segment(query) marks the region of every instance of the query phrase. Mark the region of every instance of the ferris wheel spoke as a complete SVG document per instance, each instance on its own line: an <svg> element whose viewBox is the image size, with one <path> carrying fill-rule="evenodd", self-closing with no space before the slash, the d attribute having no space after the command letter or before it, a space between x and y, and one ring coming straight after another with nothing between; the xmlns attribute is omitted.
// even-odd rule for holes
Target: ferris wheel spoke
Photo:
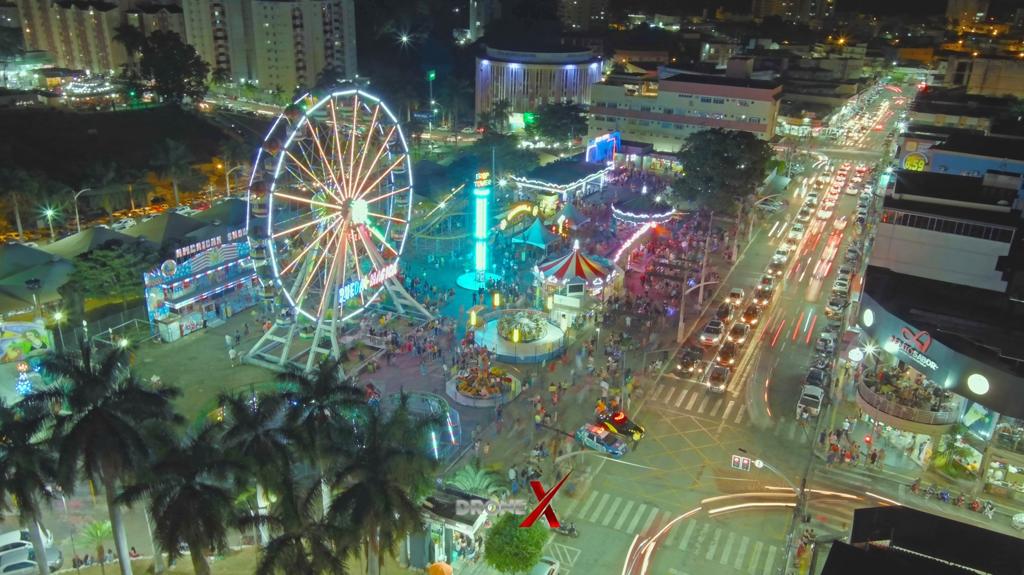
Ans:
<svg viewBox="0 0 1024 575"><path fill-rule="evenodd" d="M360 102L358 94L356 94L353 101L352 110L352 124L348 142L349 162L347 173L356 177L359 175L354 172L355 164L355 150L358 140L357 124ZM357 192L359 187L354 187L352 191ZM359 197L353 195L350 197Z"/></svg>
<svg viewBox="0 0 1024 575"><path fill-rule="evenodd" d="M312 281L322 274L321 267L326 258L331 251L331 245L337 240L337 235L332 235L317 258L314 264L310 270L297 296L293 295L294 299L297 303L303 301L307 289L312 285ZM325 292L329 289L326 278L322 287Z"/></svg>
<svg viewBox="0 0 1024 575"><path fill-rule="evenodd" d="M408 186L406 186L381 195L370 199L365 199L366 204L371 204L376 202L396 195L405 192L411 188Z"/></svg>
<svg viewBox="0 0 1024 575"><path fill-rule="evenodd" d="M286 275L311 249L319 244L323 237L327 234L342 221L340 218L336 218L333 222L326 226L324 230L315 238L286 266L279 271L279 275Z"/></svg>
<svg viewBox="0 0 1024 575"><path fill-rule="evenodd" d="M370 125L366 132L366 135L360 155L358 170L354 173L362 175L364 163L368 153L374 132L377 126L377 120L381 106L378 102L374 109Z"/></svg>
<svg viewBox="0 0 1024 575"><path fill-rule="evenodd" d="M406 220L392 216L377 213L373 212L368 212L367 215L370 216L383 219L400 223L405 224L409 223Z"/></svg>
<svg viewBox="0 0 1024 575"><path fill-rule="evenodd" d="M371 226L366 226L375 237L386 247L393 253L397 256L399 252L393 248L379 231L375 227Z"/></svg>
<svg viewBox="0 0 1024 575"><path fill-rule="evenodd" d="M309 168L298 159L295 155L288 151L286 151L286 155L291 159L293 163L301 169L304 173L310 177L319 188L327 190L327 186L322 183L319 178L316 177Z"/></svg>
<svg viewBox="0 0 1024 575"><path fill-rule="evenodd" d="M334 151L337 156L338 161L337 166L337 172L342 186L341 191L342 198L348 197L350 184L347 180L343 160L343 148L341 144L341 138L334 99L332 98L329 105L332 120L331 125L334 142Z"/></svg>
<svg viewBox="0 0 1024 575"><path fill-rule="evenodd" d="M351 243L354 262L353 262L357 277L361 283L363 278L363 274L360 265L358 254L358 249L355 237L350 236L348 239ZM366 304L364 293L360 289L359 291L360 301L362 305ZM370 257L368 253L366 257Z"/></svg>
<svg viewBox="0 0 1024 575"><path fill-rule="evenodd" d="M355 191L355 197L360 197L369 191L362 185L372 174L372 167L377 166L382 155L387 151L396 128L396 126L392 126L378 149L374 158L361 181L356 182Z"/></svg>
<svg viewBox="0 0 1024 575"><path fill-rule="evenodd" d="M309 198L304 198L297 196L289 195L291 194L278 193L277 196L286 199L314 206L329 208L340 212L342 208L340 205L323 202Z"/></svg>
<svg viewBox="0 0 1024 575"><path fill-rule="evenodd" d="M317 225L323 222L316 220L311 220L311 221L301 224L295 226L291 228L278 232L273 233L270 238L274 239L283 236L295 233L304 229L308 227ZM332 215L332 217L336 217L336 215Z"/></svg>
<svg viewBox="0 0 1024 575"><path fill-rule="evenodd" d="M342 201L342 197L338 195L337 191L341 189L339 182L331 166L331 162L324 150L318 132L311 122L306 122L309 130L316 145L320 163L323 169L327 174L335 186L327 190L328 194L336 200Z"/></svg>
<svg viewBox="0 0 1024 575"><path fill-rule="evenodd" d="M356 197L361 197L375 188L377 184L387 176L401 163L406 160L406 154L402 154L387 168L369 185L361 186L363 191Z"/></svg>
<svg viewBox="0 0 1024 575"><path fill-rule="evenodd" d="M337 272L337 267L339 252L338 247L332 248L333 245L339 242L340 234L335 234L328 243L326 253L328 251L332 252L331 265L327 268L325 280L317 310L317 316L320 317L323 313L324 307L330 294L334 291L335 282L333 280ZM344 247L339 246L341 252L345 251Z"/></svg>

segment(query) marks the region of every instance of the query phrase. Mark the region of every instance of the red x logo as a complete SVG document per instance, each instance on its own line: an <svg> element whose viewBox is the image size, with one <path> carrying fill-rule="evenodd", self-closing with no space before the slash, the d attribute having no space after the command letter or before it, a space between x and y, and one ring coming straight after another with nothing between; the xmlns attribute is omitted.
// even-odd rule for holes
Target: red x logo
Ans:
<svg viewBox="0 0 1024 575"><path fill-rule="evenodd" d="M535 495L538 499L538 504L522 522L519 527L531 527L542 513L551 528L558 528L560 524L550 504L553 497L560 489L571 474L571 470L549 491L545 493L542 484L536 480L531 480L530 485Z"/></svg>

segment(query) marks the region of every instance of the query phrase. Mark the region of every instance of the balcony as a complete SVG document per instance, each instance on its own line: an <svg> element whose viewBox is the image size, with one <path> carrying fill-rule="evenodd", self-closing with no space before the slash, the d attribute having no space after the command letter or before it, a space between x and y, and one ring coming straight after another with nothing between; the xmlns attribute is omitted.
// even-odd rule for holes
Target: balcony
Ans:
<svg viewBox="0 0 1024 575"><path fill-rule="evenodd" d="M896 398L881 394L861 381L858 385L857 403L859 407L874 418L878 420L903 430L932 435L942 435L958 422L963 408L964 399L954 395L952 399L943 404L940 410L925 409L906 405Z"/></svg>

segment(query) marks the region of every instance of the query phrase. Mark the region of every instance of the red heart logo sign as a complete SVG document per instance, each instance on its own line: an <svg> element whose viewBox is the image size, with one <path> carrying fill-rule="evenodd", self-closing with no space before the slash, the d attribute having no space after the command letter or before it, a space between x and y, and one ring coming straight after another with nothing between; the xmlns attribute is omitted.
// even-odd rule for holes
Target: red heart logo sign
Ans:
<svg viewBox="0 0 1024 575"><path fill-rule="evenodd" d="M901 329L901 337L912 342L917 350L922 353L926 353L932 343L932 339L929 333L923 330L916 332L906 326Z"/></svg>

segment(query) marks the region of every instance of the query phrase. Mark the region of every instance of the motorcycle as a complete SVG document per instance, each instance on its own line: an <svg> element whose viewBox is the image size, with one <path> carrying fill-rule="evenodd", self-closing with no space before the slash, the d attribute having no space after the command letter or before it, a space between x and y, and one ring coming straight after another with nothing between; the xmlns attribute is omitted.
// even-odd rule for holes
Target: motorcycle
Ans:
<svg viewBox="0 0 1024 575"><path fill-rule="evenodd" d="M951 496L948 490L943 490L938 492L937 497L938 500L944 503L950 503Z"/></svg>
<svg viewBox="0 0 1024 575"><path fill-rule="evenodd" d="M936 490L934 486L930 485L929 485L926 490L924 494L924 498L926 499L930 499L932 497L936 495Z"/></svg>
<svg viewBox="0 0 1024 575"><path fill-rule="evenodd" d="M911 492L915 494L919 494L921 489L920 487L921 483L921 479L919 477L918 479L914 481L910 487Z"/></svg>
<svg viewBox="0 0 1024 575"><path fill-rule="evenodd" d="M974 512L980 512L982 508L982 503L979 499L974 499L969 505L969 509Z"/></svg>
<svg viewBox="0 0 1024 575"><path fill-rule="evenodd" d="M566 524L568 525L563 524L558 527L553 529L559 534L567 536L573 538L577 538L579 534L573 522Z"/></svg>
<svg viewBox="0 0 1024 575"><path fill-rule="evenodd" d="M953 504L958 507L963 507L966 500L966 499L965 495L961 492L958 497L954 500Z"/></svg>
<svg viewBox="0 0 1024 575"><path fill-rule="evenodd" d="M989 501L985 501L983 507L982 513L990 520L994 518L995 506Z"/></svg>

